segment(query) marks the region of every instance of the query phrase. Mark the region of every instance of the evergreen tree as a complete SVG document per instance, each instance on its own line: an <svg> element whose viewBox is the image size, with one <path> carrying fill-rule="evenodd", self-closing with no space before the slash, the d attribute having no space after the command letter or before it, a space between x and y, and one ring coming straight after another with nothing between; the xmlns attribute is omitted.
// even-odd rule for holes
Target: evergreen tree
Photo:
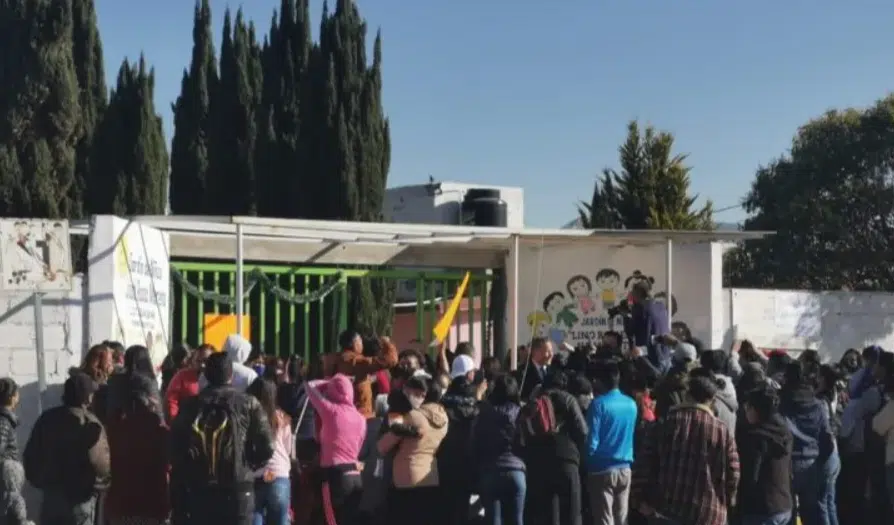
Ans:
<svg viewBox="0 0 894 525"><path fill-rule="evenodd" d="M308 0L281 0L279 12L272 18L270 33L262 54L264 82L257 127L259 131L256 161L256 171L258 178L258 210L261 215L284 217L310 217L309 208L315 195L313 187L307 185L302 176L313 172L313 152L317 137L314 121L310 119L314 103L314 86L309 78L310 58L312 43Z"/></svg>
<svg viewBox="0 0 894 525"><path fill-rule="evenodd" d="M305 170L301 179L305 187L313 188L313 201L308 209L312 217L323 219L371 221L382 220L382 209L390 161L390 128L381 103L381 36L376 36L372 65L367 65L366 48L366 25L352 0L338 0L333 15L324 9L319 45L313 51L311 77L315 83L315 108L320 108L319 120L306 119L307 127L312 124L320 141L312 146L318 156L310 163L314 171ZM354 285L350 293L352 324L358 328L384 333L390 329L393 289L387 281L366 279Z"/></svg>
<svg viewBox="0 0 894 525"><path fill-rule="evenodd" d="M142 55L139 62L132 65L126 59L119 70L116 87L111 94L109 105L94 142L94 175L88 188L91 210L95 213L108 213L124 216L143 214L164 214L167 202L167 191L168 157L161 119L154 109L154 71L148 68Z"/></svg>
<svg viewBox="0 0 894 525"><path fill-rule="evenodd" d="M75 146L81 137L79 92L73 54L73 15L71 1L41 0L1 0L0 5L0 51L3 55L3 65L0 69L0 113L3 117L0 127L0 215L5 216L66 218L78 214L81 206L71 198L78 193L74 188L76 157Z"/></svg>
<svg viewBox="0 0 894 525"><path fill-rule="evenodd" d="M209 145L213 130L211 118L211 100L218 83L217 66L211 31L211 13L209 0L202 0L195 5L192 58L189 70L184 72L179 97L173 106L175 130L171 148L170 199L172 212L178 214L210 214L210 206L214 204L208 196L207 187L210 158Z"/></svg>
<svg viewBox="0 0 894 525"><path fill-rule="evenodd" d="M260 103L261 72L260 55L256 42L252 41L254 31L245 24L241 9L236 14L235 24L232 28L229 10L225 15L220 64L220 84L213 107L216 126L212 150L211 166L213 175L208 181L209 193L215 202L210 205L217 215L240 215L255 214L257 210L255 170L255 151L257 119L256 111Z"/></svg>
<svg viewBox="0 0 894 525"><path fill-rule="evenodd" d="M713 229L711 201L697 211L692 209L697 196L689 196L690 168L685 163L687 156L673 153L674 137L671 133L655 130L651 125L641 132L636 120L628 124L628 137L619 149L621 170L605 169L600 182L597 182L591 202L578 208L585 227L640 229L694 230Z"/></svg>
<svg viewBox="0 0 894 525"><path fill-rule="evenodd" d="M744 224L744 230L773 231L777 233L760 240L748 241L727 253L724 263L725 286L757 288L831 290L894 291L894 184L894 95L889 95L866 108L849 108L827 112L799 127L787 152L758 169L750 190L742 201L748 216ZM885 334L890 329L887 323L882 327Z"/></svg>
<svg viewBox="0 0 894 525"><path fill-rule="evenodd" d="M94 136L97 128L103 117L107 104L107 91L101 41L97 25L96 9L93 0L72 0L73 14L73 56L79 89L81 136L76 147L76 177L70 196L74 216L81 216L86 210L81 209L84 202L84 194L91 169L90 158Z"/></svg>

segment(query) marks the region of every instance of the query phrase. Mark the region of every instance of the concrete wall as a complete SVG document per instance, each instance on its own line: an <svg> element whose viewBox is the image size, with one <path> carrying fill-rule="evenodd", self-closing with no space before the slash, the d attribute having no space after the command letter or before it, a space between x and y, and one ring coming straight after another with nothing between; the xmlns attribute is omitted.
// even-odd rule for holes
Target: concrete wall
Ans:
<svg viewBox="0 0 894 525"><path fill-rule="evenodd" d="M39 414L37 360L35 345L36 333L33 296L28 293L0 293L0 369L0 377L12 377L20 387L20 404L17 411L20 421L18 432L19 445L23 450L30 433L31 429ZM62 385L67 377L68 368L79 365L85 342L83 337L84 331L83 300L84 279L76 275L72 292L47 294L43 299L43 329L48 390L43 397L43 409L60 404ZM26 487L25 494L29 507L29 516L36 517L38 496L35 490Z"/></svg>

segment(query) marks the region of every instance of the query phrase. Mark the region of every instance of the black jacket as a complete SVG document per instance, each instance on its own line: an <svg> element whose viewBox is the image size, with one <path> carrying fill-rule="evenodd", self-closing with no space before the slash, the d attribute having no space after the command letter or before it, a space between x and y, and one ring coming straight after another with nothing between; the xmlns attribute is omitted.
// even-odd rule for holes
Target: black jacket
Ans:
<svg viewBox="0 0 894 525"><path fill-rule="evenodd" d="M542 395L549 395L552 401L560 431L552 435L544 436L530 441L518 452L529 469L547 469L560 463L580 464L580 452L586 439L588 431L586 422L578 402L575 397L565 391L557 390L548 390Z"/></svg>
<svg viewBox="0 0 894 525"><path fill-rule="evenodd" d="M196 482L188 480L191 464L189 449L192 442L192 425L206 403L226 402L231 404L236 418L237 431L234 436L244 441L240 451L242 465L237 465L237 469L242 473L241 479L235 481L237 485L253 486L255 470L262 468L273 455L272 434L270 424L258 400L229 386L221 387L209 387L200 392L198 396L185 400L171 426L171 479L172 491L187 489L199 489L203 487L185 486Z"/></svg>
<svg viewBox="0 0 894 525"><path fill-rule="evenodd" d="M500 405L494 405L488 402L484 402L480 406L478 418L474 423L472 438L473 463L479 472L490 469L511 470L525 470L524 462L515 453L513 447L516 430L516 422L520 409L517 404L511 403Z"/></svg>
<svg viewBox="0 0 894 525"><path fill-rule="evenodd" d="M528 360L525 365L515 371L515 375L520 387L521 399L525 401L529 400L535 389L541 385L544 379L543 374L538 367Z"/></svg>
<svg viewBox="0 0 894 525"><path fill-rule="evenodd" d="M741 515L773 515L790 511L793 507L791 490L793 437L785 420L778 413L767 421L752 425L743 420L738 421L736 440L740 457L741 474L739 490L739 507Z"/></svg>
<svg viewBox="0 0 894 525"><path fill-rule="evenodd" d="M16 429L18 425L18 418L12 411L6 408L0 408L0 459L8 459L18 461L20 460Z"/></svg>
<svg viewBox="0 0 894 525"><path fill-rule="evenodd" d="M466 488L471 491L476 478L476 469L472 468L472 432L473 424L479 412L478 401L468 392L458 392L455 388L456 379L446 394L441 400L448 417L447 433L440 445L437 452L439 486L455 490Z"/></svg>

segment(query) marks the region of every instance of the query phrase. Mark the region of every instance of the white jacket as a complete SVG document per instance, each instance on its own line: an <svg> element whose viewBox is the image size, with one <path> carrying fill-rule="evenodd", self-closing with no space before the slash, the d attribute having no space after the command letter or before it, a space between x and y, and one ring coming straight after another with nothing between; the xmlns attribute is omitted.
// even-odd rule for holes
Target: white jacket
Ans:
<svg viewBox="0 0 894 525"><path fill-rule="evenodd" d="M233 364L233 373L232 386L241 391L245 391L252 382L259 376L252 368L242 364L248 359L252 349L251 343L243 337L237 334L231 334L226 339L221 351L226 353L228 357ZM207 381L203 374L199 381L200 390L207 386Z"/></svg>

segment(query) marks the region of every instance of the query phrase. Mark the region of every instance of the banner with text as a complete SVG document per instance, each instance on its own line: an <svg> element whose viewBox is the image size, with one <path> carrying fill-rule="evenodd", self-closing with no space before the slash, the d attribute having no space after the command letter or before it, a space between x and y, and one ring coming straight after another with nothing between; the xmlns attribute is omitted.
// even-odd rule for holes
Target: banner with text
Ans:
<svg viewBox="0 0 894 525"><path fill-rule="evenodd" d="M144 345L150 350L154 365L159 366L168 352L170 344L170 310L169 295L171 285L168 236L160 230L114 216L94 216L90 238L88 276L90 345L106 340L116 340L128 347L132 345Z"/></svg>

